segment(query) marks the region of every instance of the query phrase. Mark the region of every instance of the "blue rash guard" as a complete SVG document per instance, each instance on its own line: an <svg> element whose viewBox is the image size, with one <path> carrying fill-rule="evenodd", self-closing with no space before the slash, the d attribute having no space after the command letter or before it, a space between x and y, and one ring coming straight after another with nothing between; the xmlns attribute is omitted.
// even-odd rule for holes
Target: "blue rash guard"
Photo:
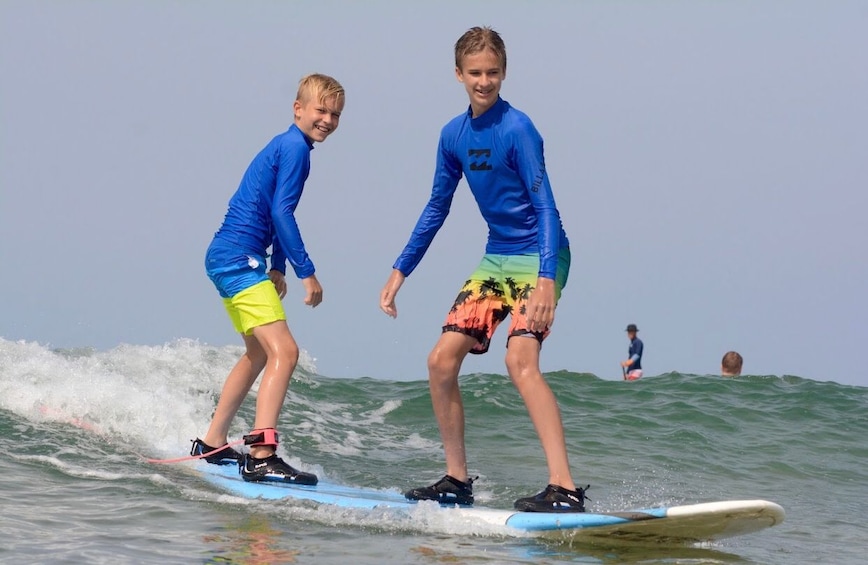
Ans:
<svg viewBox="0 0 868 565"><path fill-rule="evenodd" d="M239 265L264 263L268 247L272 246L271 268L285 274L287 258L299 279L314 275L315 268L305 249L294 214L310 170L310 154L314 145L294 123L287 131L274 137L253 160L244 175L238 189L231 199L222 225L216 233L208 253L218 253L226 268L235 264Z"/></svg>
<svg viewBox="0 0 868 565"><path fill-rule="evenodd" d="M443 128L440 138L432 194L417 223L407 245L393 266L407 277L416 268L448 214L456 188L463 174L490 229L485 253L507 255L540 254L539 276L552 279L556 276L559 250L569 246L554 199L544 163L542 138L527 115L513 108L499 97L497 102L482 115L472 119L471 110L453 119Z"/></svg>
<svg viewBox="0 0 868 565"><path fill-rule="evenodd" d="M643 351L643 343L638 337L632 339L628 351L628 357L634 361L629 367L630 371L642 369L641 362Z"/></svg>

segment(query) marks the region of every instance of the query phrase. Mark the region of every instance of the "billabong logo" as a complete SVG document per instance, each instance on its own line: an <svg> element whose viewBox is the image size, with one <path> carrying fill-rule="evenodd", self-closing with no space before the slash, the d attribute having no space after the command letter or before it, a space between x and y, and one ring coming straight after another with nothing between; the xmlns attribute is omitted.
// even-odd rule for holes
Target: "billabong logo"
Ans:
<svg viewBox="0 0 868 565"><path fill-rule="evenodd" d="M486 159L481 160L474 160L470 162L469 167L470 171L489 171L493 169ZM468 149L468 156L472 158L487 158L491 156L491 149Z"/></svg>

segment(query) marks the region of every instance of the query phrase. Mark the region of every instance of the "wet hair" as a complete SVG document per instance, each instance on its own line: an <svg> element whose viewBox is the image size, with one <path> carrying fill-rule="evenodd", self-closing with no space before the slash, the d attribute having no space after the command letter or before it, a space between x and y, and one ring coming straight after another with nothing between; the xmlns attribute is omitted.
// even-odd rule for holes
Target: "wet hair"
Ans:
<svg viewBox="0 0 868 565"><path fill-rule="evenodd" d="M302 102L313 100L319 103L324 103L326 100L334 97L339 105L344 102L345 92L341 84L335 79L329 76L317 73L313 73L305 76L300 80L296 99Z"/></svg>
<svg viewBox="0 0 868 565"><path fill-rule="evenodd" d="M739 375L741 372L743 363L743 359L741 355L734 351L729 351L723 356L721 364L722 364L722 372L732 375Z"/></svg>
<svg viewBox="0 0 868 565"><path fill-rule="evenodd" d="M477 27L471 28L459 38L455 45L455 64L458 69L462 69L462 62L465 57L482 51L487 48L491 50L499 59L503 70L506 71L507 58L505 45L500 35L490 27Z"/></svg>

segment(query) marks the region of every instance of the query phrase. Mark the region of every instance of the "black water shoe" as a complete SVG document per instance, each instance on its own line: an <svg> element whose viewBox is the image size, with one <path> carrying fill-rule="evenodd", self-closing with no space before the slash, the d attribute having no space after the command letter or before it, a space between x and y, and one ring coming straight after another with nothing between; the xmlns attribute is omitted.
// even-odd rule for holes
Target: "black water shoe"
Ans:
<svg viewBox="0 0 868 565"><path fill-rule="evenodd" d="M303 485L317 485L318 479L316 475L298 470L287 464L275 454L263 459L257 459L246 453L242 458L240 465L240 474L245 481L258 482L279 482Z"/></svg>
<svg viewBox="0 0 868 565"><path fill-rule="evenodd" d="M213 454L203 458L207 462L213 464L221 465L238 464L242 456L238 451L226 445L221 449L210 446L204 443L201 439L197 438L193 443L190 456L198 456L220 449Z"/></svg>
<svg viewBox="0 0 868 565"><path fill-rule="evenodd" d="M454 504L466 506L472 505L474 501L472 490L472 484L475 479L469 479L465 483L449 475L445 475L442 479L429 486L415 488L405 492L405 497L410 500L432 500L437 501L442 504Z"/></svg>
<svg viewBox="0 0 868 565"><path fill-rule="evenodd" d="M560 486L549 484L543 491L533 496L516 500L514 506L516 510L527 512L555 512L559 513L574 512L585 512L584 503L586 498L585 491L590 485L584 488L579 488L575 491L569 490Z"/></svg>

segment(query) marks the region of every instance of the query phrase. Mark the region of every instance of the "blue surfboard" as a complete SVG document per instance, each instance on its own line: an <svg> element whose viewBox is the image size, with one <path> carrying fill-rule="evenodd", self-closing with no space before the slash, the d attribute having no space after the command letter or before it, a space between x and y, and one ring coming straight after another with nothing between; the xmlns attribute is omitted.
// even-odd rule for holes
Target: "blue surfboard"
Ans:
<svg viewBox="0 0 868 565"><path fill-rule="evenodd" d="M536 534L578 538L587 541L669 544L682 545L717 540L758 531L781 523L785 517L784 509L775 503L763 500L731 500L680 506L636 509L622 512L588 513L541 513L478 507L440 506L441 510L462 518ZM224 491L243 498L271 500L293 499L356 509L393 509L397 511L410 511L419 503L407 500L397 492L345 486L322 480L315 486L292 485L284 483L243 481L235 465L221 466L197 463L196 468L206 481Z"/></svg>

